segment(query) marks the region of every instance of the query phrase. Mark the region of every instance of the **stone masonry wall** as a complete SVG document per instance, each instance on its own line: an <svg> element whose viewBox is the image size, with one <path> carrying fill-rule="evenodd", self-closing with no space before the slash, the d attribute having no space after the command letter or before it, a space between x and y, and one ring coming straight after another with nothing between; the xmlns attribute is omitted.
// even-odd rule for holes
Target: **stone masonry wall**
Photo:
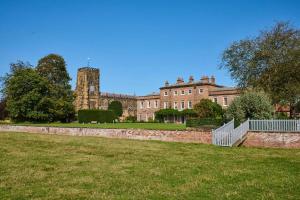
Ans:
<svg viewBox="0 0 300 200"><path fill-rule="evenodd" d="M247 137L247 138L242 145L242 146L251 147L270 147L289 148L300 148L300 133L291 133L271 132L248 132Z"/></svg>
<svg viewBox="0 0 300 200"><path fill-rule="evenodd" d="M0 132L26 132L30 133L51 134L63 135L80 136L96 136L114 138L138 139L141 140L155 140L177 142L185 142L200 143L211 144L211 131L174 131L152 130L130 129L113 129L79 128L71 128L49 127L22 126L0 125Z"/></svg>

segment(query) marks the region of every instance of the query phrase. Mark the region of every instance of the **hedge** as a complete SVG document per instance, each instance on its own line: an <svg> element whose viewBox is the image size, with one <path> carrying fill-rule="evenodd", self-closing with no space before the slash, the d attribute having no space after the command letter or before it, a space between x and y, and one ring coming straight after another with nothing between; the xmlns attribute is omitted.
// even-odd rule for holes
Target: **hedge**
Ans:
<svg viewBox="0 0 300 200"><path fill-rule="evenodd" d="M79 123L90 123L93 121L97 122L98 123L112 123L115 118L116 120L116 117L113 111L107 110L79 110L78 113L78 119Z"/></svg>
<svg viewBox="0 0 300 200"><path fill-rule="evenodd" d="M193 127L210 126L221 126L223 123L224 122L223 119L219 118L189 118L191 119L187 119L186 124L187 127Z"/></svg>

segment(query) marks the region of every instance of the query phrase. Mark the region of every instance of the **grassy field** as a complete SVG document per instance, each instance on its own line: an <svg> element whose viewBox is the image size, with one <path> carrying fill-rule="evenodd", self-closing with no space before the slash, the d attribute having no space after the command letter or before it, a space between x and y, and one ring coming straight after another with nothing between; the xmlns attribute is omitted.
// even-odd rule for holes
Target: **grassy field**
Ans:
<svg viewBox="0 0 300 200"><path fill-rule="evenodd" d="M185 130L186 128L185 124L162 123L116 123L96 124L83 124L77 123L73 122L75 123L18 123L15 125L22 125L39 126L43 126L64 127L76 127L83 128L81 127L94 128L98 128L117 129L139 129L160 130Z"/></svg>
<svg viewBox="0 0 300 200"><path fill-rule="evenodd" d="M7 199L286 199L300 199L300 150L240 148L223 148L206 145L162 142L154 141L143 141L89 137L77 137L16 133L0 133L0 199Z"/></svg>

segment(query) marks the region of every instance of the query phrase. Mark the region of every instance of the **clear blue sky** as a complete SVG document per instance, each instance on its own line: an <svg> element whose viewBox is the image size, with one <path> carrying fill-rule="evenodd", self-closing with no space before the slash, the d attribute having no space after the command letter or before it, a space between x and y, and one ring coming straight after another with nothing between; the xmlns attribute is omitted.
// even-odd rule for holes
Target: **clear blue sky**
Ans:
<svg viewBox="0 0 300 200"><path fill-rule="evenodd" d="M202 75L215 75L218 83L230 86L235 85L227 72L218 68L223 50L234 41L255 35L262 29L270 27L277 21L291 21L295 27L300 27L300 1L274 1L254 0L248 1L244 0L232 1L228 0L218 1L158 0L117 1L111 0L104 1L74 0L38 0L34 1L26 0L15 1L11 0L4 1L0 0L0 76L9 71L9 63L19 60L28 61L35 66L38 59L50 53L56 53L62 55L66 60L69 73L73 79L72 83L73 89L76 81L76 73L78 68L87 65L87 58L91 57L91 65L101 69L101 91L143 95L156 91L163 85L164 81L175 82L177 77L182 76L186 81L191 74L198 80Z"/></svg>

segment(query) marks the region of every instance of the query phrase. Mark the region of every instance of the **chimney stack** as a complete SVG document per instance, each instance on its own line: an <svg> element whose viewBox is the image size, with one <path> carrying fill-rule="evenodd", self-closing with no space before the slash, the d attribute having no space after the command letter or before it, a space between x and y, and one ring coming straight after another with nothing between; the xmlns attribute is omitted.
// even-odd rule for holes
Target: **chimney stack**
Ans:
<svg viewBox="0 0 300 200"><path fill-rule="evenodd" d="M169 86L169 82L167 81L165 81L165 87L168 87Z"/></svg>
<svg viewBox="0 0 300 200"><path fill-rule="evenodd" d="M191 76L189 78L189 83L193 83L194 82L194 78L195 77Z"/></svg>
<svg viewBox="0 0 300 200"><path fill-rule="evenodd" d="M178 77L177 82L177 84L184 83L184 81L182 77Z"/></svg>
<svg viewBox="0 0 300 200"><path fill-rule="evenodd" d="M210 83L215 84L215 77L212 75L210 79Z"/></svg>
<svg viewBox="0 0 300 200"><path fill-rule="evenodd" d="M203 83L209 83L209 79L208 76L202 76L201 81Z"/></svg>

